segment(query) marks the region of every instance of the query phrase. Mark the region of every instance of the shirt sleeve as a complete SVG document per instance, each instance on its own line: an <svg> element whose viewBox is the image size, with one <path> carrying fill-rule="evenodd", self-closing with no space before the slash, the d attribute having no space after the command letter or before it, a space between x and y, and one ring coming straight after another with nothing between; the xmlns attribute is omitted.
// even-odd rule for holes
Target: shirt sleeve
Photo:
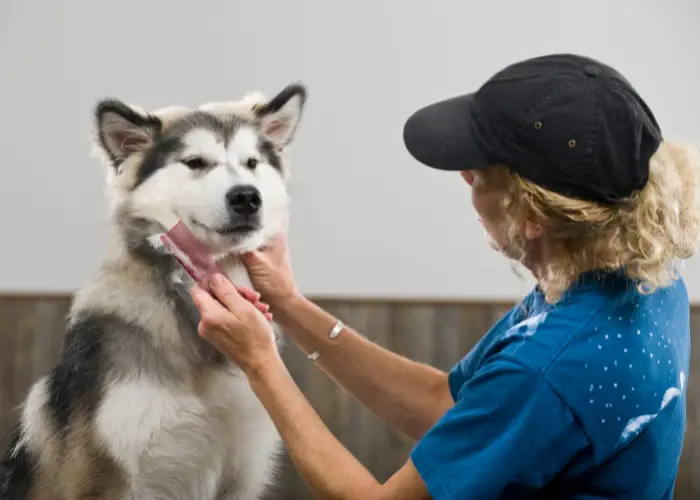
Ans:
<svg viewBox="0 0 700 500"><path fill-rule="evenodd" d="M506 358L496 357L475 373L459 390L455 404L417 444L410 456L434 500L517 498L529 498L565 469L575 456L589 447L588 440L568 408L541 374Z"/></svg>

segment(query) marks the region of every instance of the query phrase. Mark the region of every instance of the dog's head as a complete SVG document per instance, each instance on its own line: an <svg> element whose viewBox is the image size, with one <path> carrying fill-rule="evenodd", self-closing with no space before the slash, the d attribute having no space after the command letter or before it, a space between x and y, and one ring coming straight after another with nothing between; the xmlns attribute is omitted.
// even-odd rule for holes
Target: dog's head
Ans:
<svg viewBox="0 0 700 500"><path fill-rule="evenodd" d="M293 140L306 101L306 89L298 83L286 87L272 99L266 100L259 94L251 94L236 102L217 102L205 104L197 109L174 107L148 113L115 99L105 99L98 103L95 112L95 142L108 164L108 180L115 216L149 222L150 232L161 232L171 221L162 214L171 214L182 220L213 253L244 252L259 247L282 229L286 223L289 199L287 189L288 170L286 148Z"/></svg>

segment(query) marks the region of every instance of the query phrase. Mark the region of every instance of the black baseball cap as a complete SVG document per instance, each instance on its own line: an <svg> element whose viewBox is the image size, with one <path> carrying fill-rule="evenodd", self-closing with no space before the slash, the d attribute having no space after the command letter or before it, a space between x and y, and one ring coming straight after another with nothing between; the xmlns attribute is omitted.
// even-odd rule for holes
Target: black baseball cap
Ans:
<svg viewBox="0 0 700 500"><path fill-rule="evenodd" d="M627 80L613 68L591 58L570 54L552 54L529 59L509 65L491 77L476 91L425 106L410 116L403 129L404 143L412 156L421 163L440 170L456 171L472 169L476 170L497 164L505 165L537 185L566 196L606 204L614 204L627 198L645 186L648 179L650 159L663 140L660 128L650 109Z"/></svg>

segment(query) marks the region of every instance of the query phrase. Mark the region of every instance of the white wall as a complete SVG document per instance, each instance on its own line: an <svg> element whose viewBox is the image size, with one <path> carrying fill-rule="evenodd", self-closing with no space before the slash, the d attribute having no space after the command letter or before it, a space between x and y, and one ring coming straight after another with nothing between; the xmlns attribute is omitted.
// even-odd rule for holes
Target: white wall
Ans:
<svg viewBox="0 0 700 500"><path fill-rule="evenodd" d="M0 216L3 232L0 265L0 288L5 291L70 291L79 286L98 263L104 249L102 168L88 156L92 108L97 99L109 94L150 108L238 97L255 88L271 94L297 78L309 85L310 97L294 151L292 249L297 277L304 291L315 294L391 297L510 299L526 291L532 282L518 278L505 261L486 247L472 212L467 188L454 175L432 171L412 161L402 145L402 123L414 109L433 100L472 90L499 68L518 59L553 52L574 51L602 59L625 73L652 106L667 135L700 140L700 1L611 0L564 1L374 0L339 2L324 0L270 1L202 0L191 2L128 0L115 1L24 0L0 3L0 148L3 176L0 186ZM700 256L689 263L685 273L694 300L700 300Z"/></svg>

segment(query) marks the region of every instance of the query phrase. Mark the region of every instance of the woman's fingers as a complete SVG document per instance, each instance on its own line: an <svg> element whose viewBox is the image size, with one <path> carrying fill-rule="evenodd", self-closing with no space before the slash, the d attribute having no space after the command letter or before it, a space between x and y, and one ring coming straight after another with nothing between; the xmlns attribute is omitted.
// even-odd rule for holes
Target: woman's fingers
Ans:
<svg viewBox="0 0 700 500"><path fill-rule="evenodd" d="M240 294L244 298L250 302L269 320L271 320L272 315L268 312L270 308L268 304L260 301L260 294L246 287L234 285L236 289Z"/></svg>
<svg viewBox="0 0 700 500"><path fill-rule="evenodd" d="M211 295L196 287L192 294L194 300L200 312L204 311L211 314L215 313L219 314L229 312L235 314L241 312L241 307L245 307L247 303L251 304L259 311L263 314L268 321L272 321L272 315L269 311L269 305L260 301L260 294L246 287L233 284L226 278L219 274L212 277L211 286ZM217 299L215 301L212 295Z"/></svg>
<svg viewBox="0 0 700 500"><path fill-rule="evenodd" d="M220 300L224 306L228 308L232 313L239 309L245 304L249 303L249 301L243 297L232 283L232 282L222 275L217 273L213 276L212 283L212 291L216 298Z"/></svg>
<svg viewBox="0 0 700 500"><path fill-rule="evenodd" d="M234 286L241 296L250 302L270 321L272 320L272 315L269 311L270 308L268 304L260 301L260 294L244 286L234 285Z"/></svg>
<svg viewBox="0 0 700 500"><path fill-rule="evenodd" d="M216 299L207 292L195 285L190 292L195 305L200 313L201 319L198 331L199 335L206 337L213 330L218 330L226 327L233 315Z"/></svg>
<svg viewBox="0 0 700 500"><path fill-rule="evenodd" d="M262 250L257 250L253 251L247 252L241 255L241 258L246 266L251 268L255 268L257 266L261 266L264 262L262 255Z"/></svg>
<svg viewBox="0 0 700 500"><path fill-rule="evenodd" d="M212 290L216 298L232 313L240 319L244 315L251 301L242 296L237 289L227 278L220 274L216 274L212 280ZM252 305L267 317L269 306L256 300Z"/></svg>
<svg viewBox="0 0 700 500"><path fill-rule="evenodd" d="M260 297L261 297L259 293L247 287L236 285L234 285L237 291L245 298L251 302L255 303L255 302L259 301Z"/></svg>
<svg viewBox="0 0 700 500"><path fill-rule="evenodd" d="M234 286L241 296L250 302L254 305L264 314L269 310L269 305L259 300L261 296L258 292L254 291L249 288L243 286L235 285Z"/></svg>
<svg viewBox="0 0 700 500"><path fill-rule="evenodd" d="M256 307L256 309L259 311L269 320L271 320L272 315L269 311L270 308L268 304L264 303L265 302L256 301L251 303Z"/></svg>
<svg viewBox="0 0 700 500"><path fill-rule="evenodd" d="M226 312L226 309L208 293L200 288L200 287L196 285L191 288L191 295L195 304L202 314L208 313L210 314L221 314Z"/></svg>

